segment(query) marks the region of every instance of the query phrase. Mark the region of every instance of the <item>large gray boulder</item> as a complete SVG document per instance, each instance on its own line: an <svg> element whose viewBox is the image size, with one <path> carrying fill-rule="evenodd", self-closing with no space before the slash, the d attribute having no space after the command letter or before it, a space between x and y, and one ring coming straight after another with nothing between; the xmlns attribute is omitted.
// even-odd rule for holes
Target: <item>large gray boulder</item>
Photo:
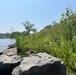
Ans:
<svg viewBox="0 0 76 75"><path fill-rule="evenodd" d="M0 75L11 75L11 73L15 67L19 66L21 62L21 60L20 56L17 55L11 56L10 57L5 55L1 55L0 58Z"/></svg>
<svg viewBox="0 0 76 75"><path fill-rule="evenodd" d="M12 72L14 68L20 65L21 61L21 57L18 55L17 54L17 49L15 48L11 48L13 49L7 49L2 52L2 55L0 55L0 75L11 75Z"/></svg>
<svg viewBox="0 0 76 75"><path fill-rule="evenodd" d="M59 59L52 56L46 53L39 53L37 54L31 54L30 56L26 57L23 58L23 60L20 65L13 70L12 75L66 75L66 69L63 62Z"/></svg>

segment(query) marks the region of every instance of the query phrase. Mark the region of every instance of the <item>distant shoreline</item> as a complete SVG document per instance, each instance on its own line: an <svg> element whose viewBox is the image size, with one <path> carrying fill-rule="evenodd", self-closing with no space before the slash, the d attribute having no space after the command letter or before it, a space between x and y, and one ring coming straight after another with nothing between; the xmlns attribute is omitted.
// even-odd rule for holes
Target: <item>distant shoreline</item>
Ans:
<svg viewBox="0 0 76 75"><path fill-rule="evenodd" d="M8 33L0 33L0 39L2 38L6 38L4 39L9 38L10 38L10 35L12 34Z"/></svg>

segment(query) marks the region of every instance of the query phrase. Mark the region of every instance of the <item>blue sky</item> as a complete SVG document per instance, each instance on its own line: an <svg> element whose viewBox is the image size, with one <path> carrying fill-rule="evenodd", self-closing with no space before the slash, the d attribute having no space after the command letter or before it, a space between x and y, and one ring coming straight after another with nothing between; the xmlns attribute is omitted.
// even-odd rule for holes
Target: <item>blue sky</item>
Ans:
<svg viewBox="0 0 76 75"><path fill-rule="evenodd" d="M12 28L14 28L14 31L24 31L24 28L22 24L20 23L22 22L29 21L31 23L35 24L35 27L39 30L43 29L45 26L52 23L53 20L54 22L54 20L58 22L61 15L61 14L65 12L65 8L69 6L71 6L74 11L76 10L76 0L0 0L0 33L11 32Z"/></svg>

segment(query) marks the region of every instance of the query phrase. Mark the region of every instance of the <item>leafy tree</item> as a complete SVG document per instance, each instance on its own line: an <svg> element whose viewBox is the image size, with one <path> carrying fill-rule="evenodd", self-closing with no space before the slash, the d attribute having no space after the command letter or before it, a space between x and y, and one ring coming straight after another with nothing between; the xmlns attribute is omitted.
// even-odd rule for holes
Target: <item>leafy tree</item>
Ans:
<svg viewBox="0 0 76 75"><path fill-rule="evenodd" d="M20 35L21 33L17 31L13 32L12 31L12 35L11 33L10 38L15 38L15 37Z"/></svg>
<svg viewBox="0 0 76 75"><path fill-rule="evenodd" d="M27 35L26 31L24 31L20 33L22 34L20 35L25 35L23 36Z"/></svg>
<svg viewBox="0 0 76 75"><path fill-rule="evenodd" d="M34 32L35 34L36 30L34 27L34 24L32 24L28 21L24 21L26 22L22 22L22 23L25 28L26 34L28 35L32 32Z"/></svg>

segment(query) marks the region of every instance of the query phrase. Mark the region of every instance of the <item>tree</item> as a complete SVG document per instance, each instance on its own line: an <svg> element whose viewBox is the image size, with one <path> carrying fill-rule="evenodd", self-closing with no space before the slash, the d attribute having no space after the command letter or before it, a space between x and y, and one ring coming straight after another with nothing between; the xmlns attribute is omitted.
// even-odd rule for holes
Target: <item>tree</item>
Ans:
<svg viewBox="0 0 76 75"><path fill-rule="evenodd" d="M15 38L15 37L20 35L21 33L17 31L16 31L12 33L10 37L11 38Z"/></svg>
<svg viewBox="0 0 76 75"><path fill-rule="evenodd" d="M14 38L13 37L14 28L12 26L11 29L10 33L11 32L10 38Z"/></svg>
<svg viewBox="0 0 76 75"><path fill-rule="evenodd" d="M32 32L36 33L34 32L36 32L36 28L34 28L34 24L32 24L28 21L24 21L26 22L22 22L23 26L25 27L26 35L28 35Z"/></svg>

